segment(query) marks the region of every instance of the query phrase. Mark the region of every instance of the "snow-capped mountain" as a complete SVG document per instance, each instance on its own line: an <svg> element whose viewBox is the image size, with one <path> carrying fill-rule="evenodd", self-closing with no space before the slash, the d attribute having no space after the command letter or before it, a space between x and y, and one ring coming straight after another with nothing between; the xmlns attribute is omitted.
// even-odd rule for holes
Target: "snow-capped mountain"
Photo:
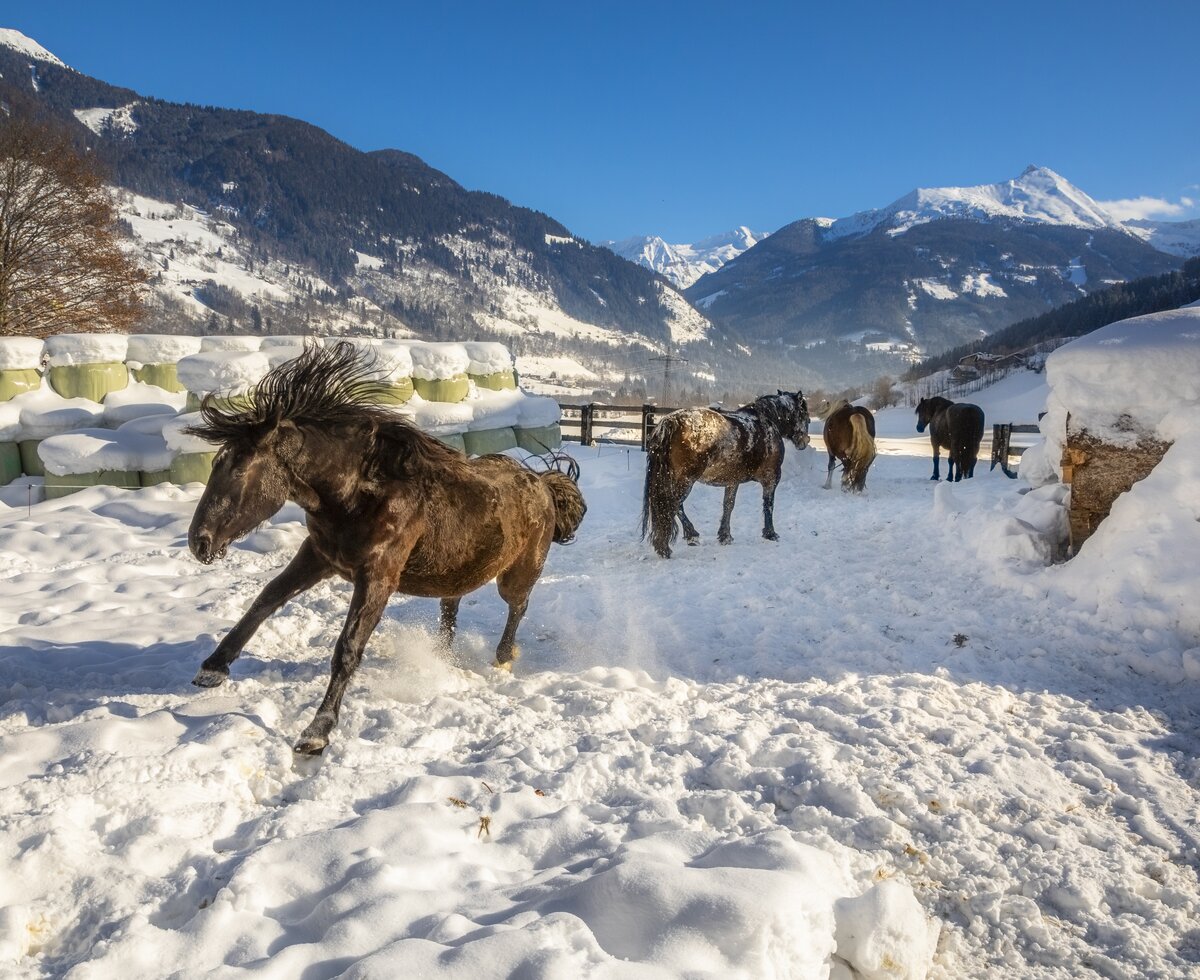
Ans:
<svg viewBox="0 0 1200 980"><path fill-rule="evenodd" d="M1185 257L1200 256L1200 219L1184 221L1171 221L1148 219L1133 219L1125 222L1125 227L1161 251Z"/></svg>
<svg viewBox="0 0 1200 980"><path fill-rule="evenodd" d="M662 275L680 289L684 289L704 275L715 271L768 236L768 232L755 232L744 225L731 231L711 236L691 244L672 244L657 236L638 236L619 241L604 242L605 246L621 256Z"/></svg>
<svg viewBox="0 0 1200 980"><path fill-rule="evenodd" d="M918 225L941 219L954 218L984 222L1004 220L1083 228L1124 230L1124 226L1084 192L1049 168L1029 165L1018 178L998 183L965 187L917 188L885 208L860 212L833 222L825 235L828 239L867 234L882 225L890 235L899 235Z"/></svg>
<svg viewBox="0 0 1200 980"><path fill-rule="evenodd" d="M715 323L748 338L798 350L830 375L851 378L881 372L880 364L868 360L872 352L892 359L896 370L903 362L965 343L1115 282L1168 272L1180 265L1177 255L1186 255L1187 229L1124 225L1078 187L1048 168L1032 166L1010 181L967 187L922 188L911 191L888 206L837 219L805 219L786 226L687 288L685 295ZM1161 243L1174 242L1169 255Z"/></svg>
<svg viewBox="0 0 1200 980"><path fill-rule="evenodd" d="M6 47L20 54L38 61L42 61L63 68L69 68L63 61L32 39L17 30L6 28L0 28L0 46Z"/></svg>

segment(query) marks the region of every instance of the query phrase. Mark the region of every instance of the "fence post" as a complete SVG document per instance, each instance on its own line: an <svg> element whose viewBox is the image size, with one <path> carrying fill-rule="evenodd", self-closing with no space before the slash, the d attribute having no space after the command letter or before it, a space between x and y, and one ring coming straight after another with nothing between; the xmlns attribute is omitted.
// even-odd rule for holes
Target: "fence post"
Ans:
<svg viewBox="0 0 1200 980"><path fill-rule="evenodd" d="M642 404L642 411L641 438L641 448L643 452L646 451L647 443L648 439L656 424L656 420L654 416L654 410L655 406L648 404Z"/></svg>
<svg viewBox="0 0 1200 980"><path fill-rule="evenodd" d="M580 441L583 446L591 445L592 439L593 416L595 407L593 403L589 403L581 406L580 433Z"/></svg>

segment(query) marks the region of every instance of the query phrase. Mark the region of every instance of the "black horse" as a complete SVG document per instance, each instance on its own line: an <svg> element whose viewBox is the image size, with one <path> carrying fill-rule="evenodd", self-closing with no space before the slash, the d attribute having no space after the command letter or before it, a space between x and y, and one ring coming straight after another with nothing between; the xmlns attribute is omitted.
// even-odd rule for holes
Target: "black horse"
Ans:
<svg viewBox="0 0 1200 980"><path fill-rule="evenodd" d="M294 749L299 754L320 754L337 722L344 692L392 593L441 598L442 635L452 639L461 597L494 579L510 611L496 653L496 666L508 669L516 655L515 634L552 543L569 541L587 510L575 482L559 471L536 473L503 455L471 459L413 427L392 411L371 403L380 395L372 354L344 342L331 347L306 349L300 357L272 370L245 398L221 408L207 397L192 433L221 446L189 530L189 549L205 565L224 556L227 546L275 513L289 499L306 512L308 536L286 568L262 590L244 615L201 666L193 684L213 688L227 680L230 666L264 620L282 605L326 578L338 575L354 584L348 615L333 654L331 680L322 703Z"/></svg>
<svg viewBox="0 0 1200 980"><path fill-rule="evenodd" d="M943 397L922 398L916 409L918 432L924 432L928 425L933 452L933 469L932 480L938 480L940 449L945 448L948 452L947 482L956 482L973 476L984 431L984 413L978 406L970 403L955 403Z"/></svg>
<svg viewBox="0 0 1200 980"><path fill-rule="evenodd" d="M723 544L732 543L731 516L739 484L752 481L761 483L763 494L763 537L768 540L779 540L773 526L773 497L781 475L785 437L801 450L808 445L809 413L802 392L779 392L774 396L764 396L734 411L699 408L681 409L662 418L647 441L647 464L642 511L642 538L649 532L653 547L660 556L670 558L670 544L678 535L677 517L689 544L696 544L700 536L682 508L684 502L696 482L725 488L724 505L717 539Z"/></svg>
<svg viewBox="0 0 1200 980"><path fill-rule="evenodd" d="M830 489L835 465L840 462L843 468L842 483L843 490L858 492L864 491L867 472L876 456L874 415L866 408L861 406L852 406L844 399L840 399L829 408L824 418L823 437L828 453L827 478L822 488Z"/></svg>

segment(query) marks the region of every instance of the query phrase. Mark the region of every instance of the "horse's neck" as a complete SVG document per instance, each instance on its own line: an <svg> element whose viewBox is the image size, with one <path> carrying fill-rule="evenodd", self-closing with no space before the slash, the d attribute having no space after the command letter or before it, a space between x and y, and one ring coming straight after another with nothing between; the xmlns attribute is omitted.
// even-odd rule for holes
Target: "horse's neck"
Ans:
<svg viewBox="0 0 1200 980"><path fill-rule="evenodd" d="M288 468L291 481L291 498L308 512L331 511L350 512L361 497L363 489L362 464L370 447L363 445L360 436L347 438L345 433L334 434L321 432L309 434L296 458L290 462Z"/></svg>

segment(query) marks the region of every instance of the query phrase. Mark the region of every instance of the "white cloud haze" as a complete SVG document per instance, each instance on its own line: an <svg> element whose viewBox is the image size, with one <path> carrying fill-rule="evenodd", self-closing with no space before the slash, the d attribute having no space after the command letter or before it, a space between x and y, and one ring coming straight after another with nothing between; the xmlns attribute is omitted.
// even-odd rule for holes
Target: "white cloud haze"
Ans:
<svg viewBox="0 0 1200 980"><path fill-rule="evenodd" d="M1157 198L1144 195L1140 197L1097 202L1119 221L1155 218L1180 218L1195 207L1196 203L1194 199L1182 195L1178 202L1172 202L1164 198Z"/></svg>

